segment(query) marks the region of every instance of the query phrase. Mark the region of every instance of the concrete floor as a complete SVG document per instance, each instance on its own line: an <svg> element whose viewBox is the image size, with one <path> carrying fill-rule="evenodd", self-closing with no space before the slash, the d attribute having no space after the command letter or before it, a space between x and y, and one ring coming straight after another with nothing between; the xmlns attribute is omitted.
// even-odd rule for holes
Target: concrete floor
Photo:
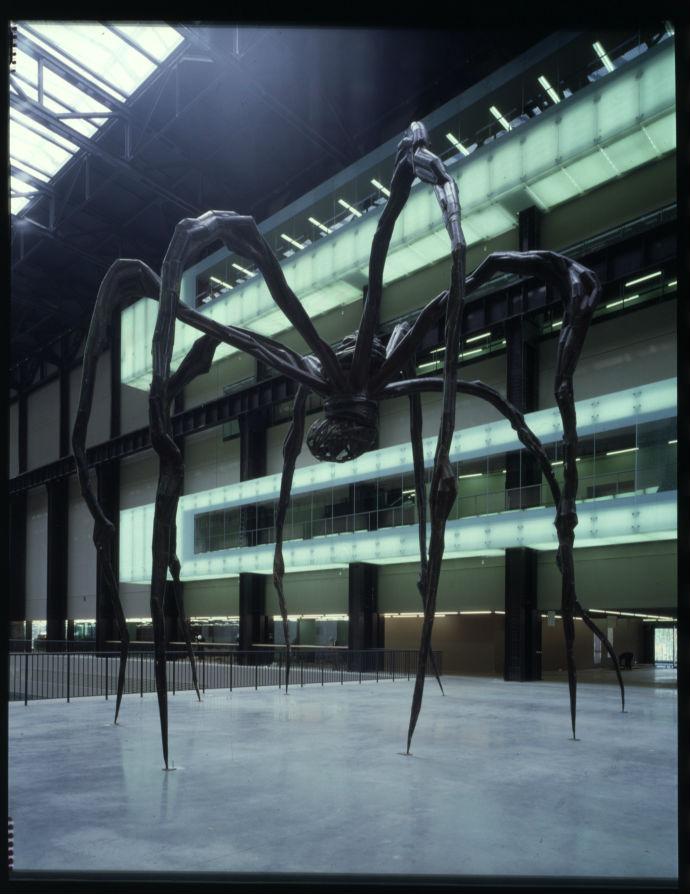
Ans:
<svg viewBox="0 0 690 894"><path fill-rule="evenodd" d="M616 687L591 683L578 686L578 742L570 739L567 688L563 683L508 683L492 678L451 677L445 679L446 697L429 680L410 758L403 755L412 687L407 681L298 687L288 693L265 689L208 692L201 704L187 691L169 699L171 756L177 772L163 773L156 696L125 696L119 726L112 726L114 702L96 698L9 705L9 811L15 822L15 869L96 870L536 875L675 877L677 873L676 694L672 689L629 685L627 713L622 715Z"/></svg>

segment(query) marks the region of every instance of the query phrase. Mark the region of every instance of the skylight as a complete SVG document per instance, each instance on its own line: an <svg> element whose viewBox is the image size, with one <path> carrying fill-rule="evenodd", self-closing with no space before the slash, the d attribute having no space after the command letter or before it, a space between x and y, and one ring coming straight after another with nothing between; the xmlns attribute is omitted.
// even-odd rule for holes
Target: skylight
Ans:
<svg viewBox="0 0 690 894"><path fill-rule="evenodd" d="M182 41L181 35L169 25L142 24L39 22L17 22L17 43L16 62L10 81L10 190L12 215L20 213L39 192L42 183L46 183L65 165L78 149L77 145L32 116L31 103L39 103L48 112L61 116L62 123L84 137L92 137L105 122L108 115L119 108L142 84Z"/></svg>

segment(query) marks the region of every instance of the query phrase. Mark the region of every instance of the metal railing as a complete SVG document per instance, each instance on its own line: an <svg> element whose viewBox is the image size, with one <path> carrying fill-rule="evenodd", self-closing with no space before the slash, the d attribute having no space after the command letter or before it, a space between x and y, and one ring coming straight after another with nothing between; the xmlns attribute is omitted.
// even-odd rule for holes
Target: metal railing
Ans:
<svg viewBox="0 0 690 894"><path fill-rule="evenodd" d="M302 540L417 524L417 513L414 500L400 496L393 503L366 511L336 513L326 505L320 507L313 499L309 506L290 509L283 531L283 541ZM676 488L675 466L669 465L606 471L599 470L594 474L580 475L578 499L614 499L619 496L633 496ZM464 494L461 487L449 515L450 521L514 510L554 506L551 490L545 481L513 488L488 489L496 486L487 475L487 489L473 494ZM252 525L248 528L227 530L203 543L195 535L195 553L199 555L220 550L275 543L275 525ZM239 518L240 509L227 510ZM253 504L248 507L250 511L259 504Z"/></svg>
<svg viewBox="0 0 690 894"><path fill-rule="evenodd" d="M25 701L47 699L64 699L68 702L73 698L91 696L111 697L116 694L120 657L118 652L33 652L9 653L9 701ZM317 684L410 679L415 678L419 657L418 650L304 650L292 655L289 686ZM279 645L243 652L227 649L200 652L196 657L199 690L271 687L281 688L285 686L285 649ZM155 692L154 655L140 651L129 655L125 675L124 694L140 694ZM187 654L169 650L166 654L167 686L170 693L193 690L191 665ZM442 674L442 652L433 652L438 672ZM427 676L434 673L429 660L426 669Z"/></svg>

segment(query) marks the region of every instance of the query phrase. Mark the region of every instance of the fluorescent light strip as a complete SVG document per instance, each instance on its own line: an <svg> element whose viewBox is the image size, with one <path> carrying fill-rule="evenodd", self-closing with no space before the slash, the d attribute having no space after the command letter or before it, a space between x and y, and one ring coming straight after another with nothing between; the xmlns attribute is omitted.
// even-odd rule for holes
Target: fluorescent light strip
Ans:
<svg viewBox="0 0 690 894"><path fill-rule="evenodd" d="M633 447L629 448L626 448L618 450L610 451L606 452L605 456L610 456L623 454L631 452L635 452L639 450L639 447Z"/></svg>
<svg viewBox="0 0 690 894"><path fill-rule="evenodd" d="M322 231L327 234L329 234L333 231L331 229L314 218L312 217L308 217L309 222L316 226Z"/></svg>
<svg viewBox="0 0 690 894"><path fill-rule="evenodd" d="M564 460L559 460L561 461L555 461L551 463L552 467L555 466L560 466L564 464ZM579 456L577 459L576 457L576 462L580 462L581 458Z"/></svg>
<svg viewBox="0 0 690 894"><path fill-rule="evenodd" d="M461 479L474 478L478 477L482 477L484 473L468 473L470 474L459 475L458 478Z"/></svg>
<svg viewBox="0 0 690 894"><path fill-rule="evenodd" d="M562 320L558 321L556 321L551 323L551 328L558 328L562 326Z"/></svg>
<svg viewBox="0 0 690 894"><path fill-rule="evenodd" d="M209 281L217 283L225 288L230 289L234 288L231 285L219 278L214 276L210 276Z"/></svg>
<svg viewBox="0 0 690 894"><path fill-rule="evenodd" d="M460 151L464 156L468 156L470 153L468 149L461 143L457 139L453 134L447 132L446 138L450 141L452 145Z"/></svg>
<svg viewBox="0 0 690 894"><path fill-rule="evenodd" d="M613 302L611 302L605 305L605 309L610 309L618 306L626 304L630 302L639 298L641 296L638 294L633 294Z"/></svg>
<svg viewBox="0 0 690 894"><path fill-rule="evenodd" d="M439 361L432 361L417 365L417 369L420 370L427 369L432 367L436 367L442 361L438 360Z"/></svg>
<svg viewBox="0 0 690 894"><path fill-rule="evenodd" d="M281 233L281 238L282 238L289 243L300 250L302 250L306 247L287 235Z"/></svg>
<svg viewBox="0 0 690 894"><path fill-rule="evenodd" d="M495 106L491 106L490 109L491 114L496 118L506 131L510 131L511 127L505 118Z"/></svg>
<svg viewBox="0 0 690 894"><path fill-rule="evenodd" d="M251 271L232 261L232 266L239 271L250 277L256 275Z"/></svg>
<svg viewBox="0 0 690 894"><path fill-rule="evenodd" d="M550 97L555 103L559 103L561 100L557 93L544 76L539 76L538 80L540 84L546 91Z"/></svg>
<svg viewBox="0 0 690 894"><path fill-rule="evenodd" d="M668 441L668 445L676 445L677 443L677 439L673 439Z"/></svg>
<svg viewBox="0 0 690 894"><path fill-rule="evenodd" d="M390 195L390 190L380 183L376 178L372 178L371 183L378 189L387 197L391 196Z"/></svg>
<svg viewBox="0 0 690 894"><path fill-rule="evenodd" d="M625 287L627 288L654 278L662 276L662 271L655 271L655 272L648 274L625 283Z"/></svg>
<svg viewBox="0 0 690 894"><path fill-rule="evenodd" d="M677 280L671 280L673 281L669 281L667 284L668 287L676 287L677 285Z"/></svg>
<svg viewBox="0 0 690 894"><path fill-rule="evenodd" d="M464 610L459 612L462 615L483 615L492 614L492 610L468 610L466 611Z"/></svg>
<svg viewBox="0 0 690 894"><path fill-rule="evenodd" d="M462 351L459 355L459 359L463 359L467 357L475 355L484 351L484 347L480 347L469 351Z"/></svg>
<svg viewBox="0 0 690 894"><path fill-rule="evenodd" d="M362 213L348 203L344 199L339 198L338 203L356 216L356 217L360 218L362 217Z"/></svg>
<svg viewBox="0 0 690 894"><path fill-rule="evenodd" d="M491 332L486 332L466 339L466 344L468 344L491 337Z"/></svg>
<svg viewBox="0 0 690 894"><path fill-rule="evenodd" d="M608 72L612 72L615 67L600 42L596 41L592 46L601 62L603 63L606 68Z"/></svg>

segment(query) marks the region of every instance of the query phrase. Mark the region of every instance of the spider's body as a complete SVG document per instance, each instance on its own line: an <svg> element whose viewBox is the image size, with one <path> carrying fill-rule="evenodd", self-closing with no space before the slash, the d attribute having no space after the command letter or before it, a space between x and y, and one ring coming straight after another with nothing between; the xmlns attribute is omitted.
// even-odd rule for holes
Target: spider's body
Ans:
<svg viewBox="0 0 690 894"><path fill-rule="evenodd" d="M313 456L319 461L346 462L354 459L376 446L378 439L378 402L370 397L367 387L357 391L351 389L336 393L324 400L324 417L314 422L307 433L306 443ZM346 374L350 372L357 342L358 331L341 341L335 348L335 356L341 370ZM385 348L379 337L373 336L370 358L371 370L377 373L381 368L386 356Z"/></svg>
<svg viewBox="0 0 690 894"><path fill-rule="evenodd" d="M128 636L111 560L116 533L102 510L90 480L84 449L98 357L106 349L112 313L133 296L159 296L159 309L152 346L153 372L149 398L151 442L161 461L153 527L151 601L155 648L154 659L164 759L168 768L166 657L163 601L168 571L173 575L173 589L196 684L195 666L180 584L180 564L176 555L176 511L182 487L183 459L172 437L171 401L196 376L208 370L220 341L242 350L298 383L291 426L283 446L284 465L275 517L276 540L273 576L280 606L286 646L286 692L288 687L290 657L282 541L295 464L303 444L307 397L311 391L323 398L324 416L311 425L306 438L308 448L319 461L346 462L377 446L379 402L385 398L408 396L420 550L419 589L425 613L407 742L407 754L419 712L428 658L435 672L430 645L444 544L445 525L457 493L457 478L448 457L455 426L456 394L461 391L487 401L509 420L523 445L539 463L556 505L557 561L562 577L562 603L573 737L575 733L576 679L573 618L576 611L605 646L616 668L624 706L623 686L614 649L578 602L575 591L573 552L577 482L577 437L572 379L593 311L601 297L597 276L576 262L550 251L492 253L469 277L465 270L465 247L457 188L441 160L431 152L425 127L414 121L399 144L387 202L380 215L371 250L367 293L359 329L332 348L322 340L296 295L290 290L279 263L251 217L216 210L179 222L164 258L160 278L140 260L115 260L101 284L84 353L82 389L72 438L81 491L94 519L94 542L105 559L105 581L122 641L116 720L123 692ZM564 486L562 492L544 449L519 412L494 389L479 382L463 382L456 377L465 296L497 272L539 277L559 292L565 308L559 337L554 391L563 426ZM395 223L406 202L415 178L433 187L450 241L451 274L448 288L423 307L413 324L399 323L385 345L377 336L385 260ZM181 274L217 241L259 267L273 299L312 351L305 357L268 337L234 326L221 324L179 302ZM442 411L428 503L431 536L427 547L427 503L422 444L422 393L442 392ZM414 357L427 332L440 318L445 317L445 347L443 376L415 378ZM176 318L203 332L173 375L170 370Z"/></svg>

